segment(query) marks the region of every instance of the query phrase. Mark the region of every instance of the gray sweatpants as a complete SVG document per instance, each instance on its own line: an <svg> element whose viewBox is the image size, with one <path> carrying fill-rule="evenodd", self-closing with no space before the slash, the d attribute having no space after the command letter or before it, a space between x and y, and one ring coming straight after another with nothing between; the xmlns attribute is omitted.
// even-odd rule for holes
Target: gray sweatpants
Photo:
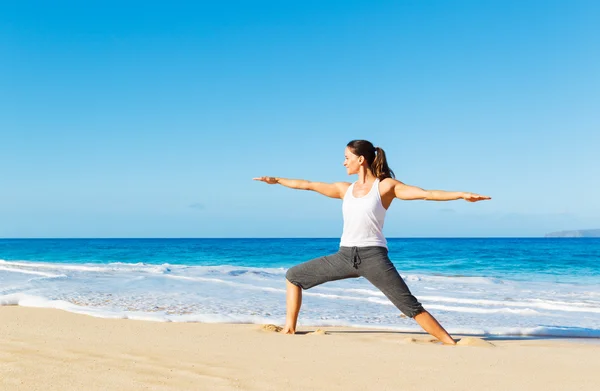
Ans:
<svg viewBox="0 0 600 391"><path fill-rule="evenodd" d="M350 278L364 277L382 292L402 313L411 318L424 311L423 307L411 293L409 289L388 257L388 251L385 247L341 247L337 253L327 256L317 258L290 268L286 274L287 280L303 289L308 289L326 282Z"/></svg>

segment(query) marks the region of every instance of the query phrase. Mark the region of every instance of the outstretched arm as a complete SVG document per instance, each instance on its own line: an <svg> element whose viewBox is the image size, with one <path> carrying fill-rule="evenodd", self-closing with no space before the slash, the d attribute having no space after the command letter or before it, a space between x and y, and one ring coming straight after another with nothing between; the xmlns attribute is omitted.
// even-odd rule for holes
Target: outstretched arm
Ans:
<svg viewBox="0 0 600 391"><path fill-rule="evenodd" d="M470 202L474 202L491 199L491 197L468 192L455 192L439 190L425 190L418 187L407 185L397 180L394 189L395 197L404 200L418 200L441 201L448 201L452 200L463 199Z"/></svg>
<svg viewBox="0 0 600 391"><path fill-rule="evenodd" d="M290 179L275 177L258 177L252 179L270 184L279 184L290 188L302 190L311 190L332 198L343 198L347 189L350 184L345 182L327 183L315 182L299 179Z"/></svg>

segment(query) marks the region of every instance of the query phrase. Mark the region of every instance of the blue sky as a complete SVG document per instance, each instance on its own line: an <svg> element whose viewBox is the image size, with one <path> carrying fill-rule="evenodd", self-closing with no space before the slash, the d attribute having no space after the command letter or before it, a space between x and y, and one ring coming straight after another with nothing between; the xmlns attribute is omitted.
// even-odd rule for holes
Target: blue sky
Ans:
<svg viewBox="0 0 600 391"><path fill-rule="evenodd" d="M536 236L555 230L600 228L600 108L600 27L600 4L592 1L270 1L170 2L156 5L146 2L14 2L0 5L0 179L0 237L338 237L341 233L341 201L251 181L252 176L269 175L324 181L352 181L342 166L344 146L350 139L367 138L384 149L399 180L428 189L461 190L491 195L494 200L483 203L399 201L391 205L384 232L391 237Z"/></svg>

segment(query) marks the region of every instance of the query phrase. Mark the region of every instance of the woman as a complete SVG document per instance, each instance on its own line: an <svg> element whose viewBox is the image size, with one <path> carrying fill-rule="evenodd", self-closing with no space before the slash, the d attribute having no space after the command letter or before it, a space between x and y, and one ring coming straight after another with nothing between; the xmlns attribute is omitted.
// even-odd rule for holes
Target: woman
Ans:
<svg viewBox="0 0 600 391"><path fill-rule="evenodd" d="M253 179L271 184L278 184L295 189L312 190L329 197L342 199L344 224L339 251L335 254L315 259L290 268L286 274L287 292L286 302L287 306L286 324L281 332L294 335L302 299L302 291L326 282L348 278L364 277L385 294L399 310L407 316L414 318L422 328L445 344L455 344L454 340L429 312L427 312L412 294L394 266L389 259L386 239L382 233L385 214L394 199L445 201L461 199L471 202L491 199L489 197L467 192L452 192L437 190L426 190L405 184L395 179L394 173L388 166L384 151L367 140L353 140L346 146L344 165L349 175L358 174L358 180L352 184L346 182L324 183L274 177L262 177Z"/></svg>

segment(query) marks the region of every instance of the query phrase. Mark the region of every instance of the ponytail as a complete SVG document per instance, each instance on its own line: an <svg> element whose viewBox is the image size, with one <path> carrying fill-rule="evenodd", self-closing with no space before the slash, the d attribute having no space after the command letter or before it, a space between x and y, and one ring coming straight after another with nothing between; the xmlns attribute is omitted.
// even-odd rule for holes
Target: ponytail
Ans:
<svg viewBox="0 0 600 391"><path fill-rule="evenodd" d="M395 178L395 174L393 172L389 167L387 162L385 153L383 149L379 147L375 147L376 154L374 159L370 166L373 173L376 177L382 180L386 178Z"/></svg>

